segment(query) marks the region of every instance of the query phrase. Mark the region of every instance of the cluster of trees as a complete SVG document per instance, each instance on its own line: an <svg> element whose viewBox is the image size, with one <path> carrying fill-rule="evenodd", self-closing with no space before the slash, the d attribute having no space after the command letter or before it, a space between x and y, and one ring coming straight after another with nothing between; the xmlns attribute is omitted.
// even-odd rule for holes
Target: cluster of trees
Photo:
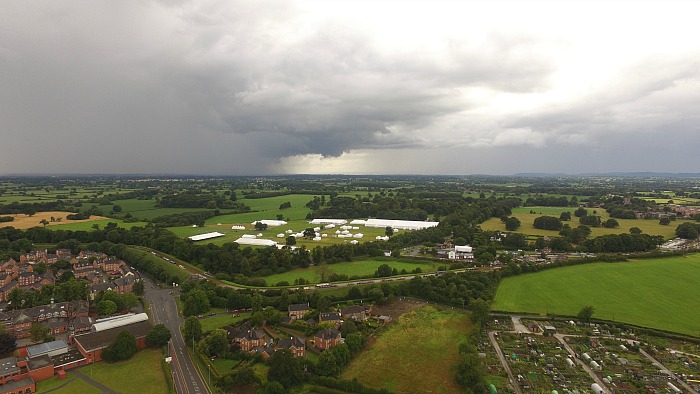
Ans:
<svg viewBox="0 0 700 394"><path fill-rule="evenodd" d="M95 299L95 303L97 311L100 315L111 315L117 312L129 310L139 304L138 297L133 293L120 294L109 290L97 295Z"/></svg>
<svg viewBox="0 0 700 394"><path fill-rule="evenodd" d="M685 222L679 225L678 225L675 231L676 236L680 238L686 239L690 239L695 240L700 236L700 224L687 222Z"/></svg>
<svg viewBox="0 0 700 394"><path fill-rule="evenodd" d="M663 236L654 236L646 234L626 234L614 234L604 235L588 240L583 243L583 247L585 251L595 253L625 253L649 251L655 249L663 243Z"/></svg>
<svg viewBox="0 0 700 394"><path fill-rule="evenodd" d="M331 218L359 218L374 217L384 219L419 220L426 220L428 217L428 212L418 206L413 200L400 197L394 197L375 195L373 199L366 197L360 197L359 194L356 198L341 196L334 198L329 201L328 206L319 206L319 209L308 214L307 218L311 219L320 217Z"/></svg>
<svg viewBox="0 0 700 394"><path fill-rule="evenodd" d="M525 200L524 206L542 206L565 207L574 207L578 206L578 201L576 196L572 196L570 200L563 196L558 197L556 196L539 196L537 197L530 197Z"/></svg>
<svg viewBox="0 0 700 394"><path fill-rule="evenodd" d="M551 230L555 230L557 231L562 229L563 225L562 221L559 218L551 216L541 216L534 219L533 226L538 229Z"/></svg>
<svg viewBox="0 0 700 394"><path fill-rule="evenodd" d="M207 219L220 215L220 211L216 209L214 210L209 210L190 212L186 212L159 216L151 219L151 222L160 226L165 227L188 226L192 225L203 226Z"/></svg>
<svg viewBox="0 0 700 394"><path fill-rule="evenodd" d="M156 204L157 207L168 208L195 208L218 209L234 209L242 212L251 210L246 205L236 200L215 194L202 194L191 192L183 192L175 194L162 196Z"/></svg>

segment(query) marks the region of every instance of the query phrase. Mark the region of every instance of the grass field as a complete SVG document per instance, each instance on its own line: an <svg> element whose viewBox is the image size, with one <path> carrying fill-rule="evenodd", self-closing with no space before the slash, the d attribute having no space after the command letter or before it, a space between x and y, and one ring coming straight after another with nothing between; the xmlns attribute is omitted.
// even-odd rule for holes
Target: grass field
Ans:
<svg viewBox="0 0 700 394"><path fill-rule="evenodd" d="M75 393L96 394L102 393L101 390L80 379L75 377L76 376L67 371L65 380L60 380L57 375L52 378L40 381L36 383L37 393L44 393L53 389L52 393L59 394L71 394Z"/></svg>
<svg viewBox="0 0 700 394"><path fill-rule="evenodd" d="M322 266L309 267L305 269L301 268L286 272L263 277L270 286L282 281L286 281L292 285L296 279L303 278L312 283L320 283L322 270L326 270L326 275L333 273L351 276L369 276L373 275L378 267L383 264L388 264L392 269L396 268L398 272L404 269L408 272L420 267L423 272L435 272L440 264L433 262L422 262L418 263L386 260L360 260L358 261L344 262Z"/></svg>
<svg viewBox="0 0 700 394"><path fill-rule="evenodd" d="M370 387L385 388L391 392L402 393L458 393L462 392L454 381L452 369L458 359L458 346L471 328L467 314L447 309L437 309L432 306L426 306L417 310L404 314L383 333L377 339L373 345L355 358L342 373L341 378L349 380L356 378L362 383Z"/></svg>
<svg viewBox="0 0 700 394"><path fill-rule="evenodd" d="M543 314L576 315L582 307L590 305L595 308L594 318L618 321L697 336L700 335L700 293L697 286L700 281L700 253L690 256L617 263L598 263L553 269L504 279L499 286L492 306L494 310Z"/></svg>
<svg viewBox="0 0 700 394"><path fill-rule="evenodd" d="M252 313L248 312L243 313L239 313L240 316L234 318L233 314L227 313L222 315L210 316L206 316L200 320L203 332L207 332L230 325L237 323L247 318L251 317Z"/></svg>
<svg viewBox="0 0 700 394"><path fill-rule="evenodd" d="M164 357L160 349L143 349L130 359L125 361L109 364L105 362L96 363L81 369L84 374L90 376L94 379L120 393L150 393L159 394L168 392L168 388L161 364Z"/></svg>
<svg viewBox="0 0 700 394"><path fill-rule="evenodd" d="M573 215L575 209L571 208L545 207L521 207L513 209L512 215L521 221L521 227L516 231L527 235L546 236L557 236L559 231L536 229L533 225L534 219L541 216L546 215L559 217L560 213L567 211L572 213L572 220L564 223L570 225L573 229L579 225L578 218ZM591 227L592 232L590 238L608 234L613 234L628 233L631 227L637 227L641 229L643 233L653 235L660 235L667 239L675 237L675 230L677 226L682 221L673 222L669 225L661 225L657 219L616 219L620 225L618 228ZM481 229L492 231L506 231L504 222L497 218L492 218L481 224ZM601 220L604 221L611 217L603 209L596 209L596 215L601 216ZM589 208L589 215L592 215L592 210ZM532 210L536 212L535 214L528 213Z"/></svg>

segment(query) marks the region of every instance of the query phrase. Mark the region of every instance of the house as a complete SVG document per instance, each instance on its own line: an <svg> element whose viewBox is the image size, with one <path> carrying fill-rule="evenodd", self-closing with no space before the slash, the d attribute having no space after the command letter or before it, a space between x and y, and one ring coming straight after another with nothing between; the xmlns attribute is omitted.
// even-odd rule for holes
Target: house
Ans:
<svg viewBox="0 0 700 394"><path fill-rule="evenodd" d="M298 338L298 337L293 336L280 339L277 345L278 349L289 349L293 356L298 357L306 357L306 350L304 340Z"/></svg>
<svg viewBox="0 0 700 394"><path fill-rule="evenodd" d="M343 343L343 339L339 330L331 328L323 329L316 332L314 336L314 340L315 346L319 348L324 350L335 346L341 343Z"/></svg>
<svg viewBox="0 0 700 394"><path fill-rule="evenodd" d="M371 307L367 307L360 305L355 305L342 309L340 313L342 318L342 319L346 320L365 321L370 317L371 313Z"/></svg>
<svg viewBox="0 0 700 394"><path fill-rule="evenodd" d="M319 324L322 323L330 322L335 324L338 325L341 323L341 317L340 313L336 312L329 312L325 313L320 313L319 316Z"/></svg>
<svg viewBox="0 0 700 394"><path fill-rule="evenodd" d="M112 282L115 287L115 291L121 294L129 293L133 291L133 286L136 280L133 276L122 277L117 279Z"/></svg>
<svg viewBox="0 0 700 394"><path fill-rule="evenodd" d="M308 303L304 304L292 304L288 306L288 315L292 320L292 321L296 320L303 319L304 315L310 310L309 305Z"/></svg>
<svg viewBox="0 0 700 394"><path fill-rule="evenodd" d="M35 283L36 279L34 272L30 271L26 271L28 272L22 272L19 276L19 277L18 281L20 286L27 286Z"/></svg>
<svg viewBox="0 0 700 394"><path fill-rule="evenodd" d="M273 342L271 338L266 335L262 330L251 329L240 334L234 341L238 343L242 351L251 352L255 352L254 348L266 348L272 345Z"/></svg>

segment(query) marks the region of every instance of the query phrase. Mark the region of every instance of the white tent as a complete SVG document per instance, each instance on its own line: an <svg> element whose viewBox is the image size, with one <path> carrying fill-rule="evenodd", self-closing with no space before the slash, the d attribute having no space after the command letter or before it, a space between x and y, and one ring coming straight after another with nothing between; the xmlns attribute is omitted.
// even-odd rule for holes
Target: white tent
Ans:
<svg viewBox="0 0 700 394"><path fill-rule="evenodd" d="M245 245L264 246L274 246L278 244L276 241L264 239L252 238L244 238L242 237L233 242L239 243L237 244L241 245Z"/></svg>

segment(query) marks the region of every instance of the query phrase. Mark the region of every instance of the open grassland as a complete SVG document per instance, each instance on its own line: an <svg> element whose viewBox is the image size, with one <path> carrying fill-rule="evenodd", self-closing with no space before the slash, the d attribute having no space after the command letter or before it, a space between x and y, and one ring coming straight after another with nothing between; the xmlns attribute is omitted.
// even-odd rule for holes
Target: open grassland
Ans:
<svg viewBox="0 0 700 394"><path fill-rule="evenodd" d="M67 371L65 380L60 380L57 375L49 379L43 380L36 383L37 393L44 393L50 391L56 394L75 394L73 393L98 394L103 392L101 390L80 379L75 377L76 376Z"/></svg>
<svg viewBox="0 0 700 394"><path fill-rule="evenodd" d="M341 378L349 380L357 379L366 386L386 389L396 393L426 393L430 392L451 393L463 392L455 383L452 368L456 364L458 356L458 344L464 339L471 328L467 314L447 309L437 309L432 306L426 306L417 310L404 314L384 332L380 334L375 343L355 358L342 373Z"/></svg>
<svg viewBox="0 0 700 394"><path fill-rule="evenodd" d="M419 268L424 272L435 272L439 264L434 262L406 262L393 260L357 260L359 261L344 262L296 269L286 272L263 277L268 285L271 286L281 281L285 281L292 285L296 279L303 278L310 283L318 283L322 282L321 277L324 273L326 278L332 273L348 275L348 277L355 276L372 276L380 265L387 264L392 268L396 268L399 272L403 269L410 273L414 269Z"/></svg>
<svg viewBox="0 0 700 394"><path fill-rule="evenodd" d="M566 211L571 212L572 216L572 220L562 222L574 228L580 226L579 219L573 215L575 208L543 207L520 207L513 210L512 216L518 218L521 222L521 227L516 231L519 233L537 236L557 236L559 231L537 229L533 227L534 220L538 217L545 215L559 217L560 213ZM591 227L591 238L603 235L612 234L628 233L631 227L637 227L641 229L643 233L651 235L660 235L667 239L675 237L675 229L682 221L671 222L671 225L661 225L657 219L616 219L620 226L616 228ZM497 218L492 218L481 224L481 229L492 231L506 231L504 222ZM609 214L602 209L597 209L595 215L600 216L602 221L604 221L610 218ZM593 215L593 210L588 209L588 214ZM529 213L532 209L535 213Z"/></svg>
<svg viewBox="0 0 700 394"><path fill-rule="evenodd" d="M84 374L91 376L95 380L107 386L120 393L148 393L159 394L168 392L168 387L161 364L164 358L161 349L144 349L128 360L111 364L104 362L96 363L81 369Z"/></svg>
<svg viewBox="0 0 700 394"><path fill-rule="evenodd" d="M543 314L555 314L575 316L582 307L591 305L595 308L594 318L617 321L697 336L700 332L700 293L697 286L700 281L700 253L687 256L645 260L621 263L598 263L553 269L504 279L499 286L492 306L494 310Z"/></svg>

